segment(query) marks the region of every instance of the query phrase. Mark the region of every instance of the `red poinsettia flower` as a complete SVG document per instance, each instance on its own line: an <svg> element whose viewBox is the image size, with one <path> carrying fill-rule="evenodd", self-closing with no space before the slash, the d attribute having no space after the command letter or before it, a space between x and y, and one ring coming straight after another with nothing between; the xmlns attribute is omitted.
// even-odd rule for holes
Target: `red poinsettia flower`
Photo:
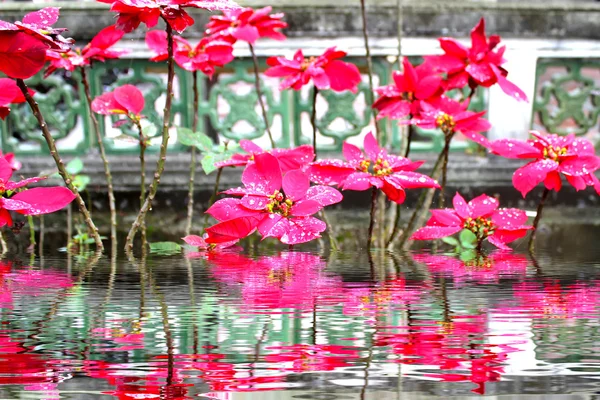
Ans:
<svg viewBox="0 0 600 400"><path fill-rule="evenodd" d="M40 10L26 14L22 21L18 21L13 24L5 21L0 21L0 32L5 31L22 32L36 39L54 49L65 51L69 49L74 40L62 38L61 33L67 29L61 28L53 28L52 26L58 21L59 15L59 8L55 7L48 7Z"/></svg>
<svg viewBox="0 0 600 400"><path fill-rule="evenodd" d="M22 163L16 159L15 154L13 153L9 153L3 154L1 150L0 153L0 158L4 158L9 164L13 170L14 171L21 169L22 165Z"/></svg>
<svg viewBox="0 0 600 400"><path fill-rule="evenodd" d="M434 56L426 57L427 62L430 62L447 75L445 85L447 90L455 88L462 88L468 85L473 89L478 86L489 87L497 83L504 92L518 100L528 101L525 93L514 84L506 79L508 72L500 66L505 63L503 56L505 50L504 46L494 50L500 41L500 36L494 35L487 38L485 34L485 22L483 17L471 32L472 48L467 48L453 38L440 38L439 42L445 54L441 56Z"/></svg>
<svg viewBox="0 0 600 400"><path fill-rule="evenodd" d="M186 40L179 36L174 37L176 46L174 53L175 62L183 69L190 71L200 71L210 77L213 75L216 67L222 67L234 59L233 53L233 41L226 37L215 39L204 38L194 47ZM146 35L146 44L156 55L149 60L153 61L164 61L168 59L167 40L167 34L163 31L149 31Z"/></svg>
<svg viewBox="0 0 600 400"><path fill-rule="evenodd" d="M125 50L118 51L109 49L113 46L123 37L124 32L118 29L113 25L103 29L82 49L75 49L64 52L57 52L52 50L48 50L47 57L50 62L50 66L46 70L45 75L48 76L57 69L64 69L68 71L74 71L76 67L81 67L90 65L92 61L96 61L103 62L108 59L116 59L128 52Z"/></svg>
<svg viewBox="0 0 600 400"><path fill-rule="evenodd" d="M7 78L0 78L0 119L4 120L10 112L9 104L15 104L24 103L26 100L24 96L16 84L14 80ZM10 153L4 156L12 164L14 156L14 154ZM35 92L33 90L29 89L29 92L32 96ZM2 156L2 152L0 150L0 156ZM14 169L20 169L20 162L19 167Z"/></svg>
<svg viewBox="0 0 600 400"><path fill-rule="evenodd" d="M268 153L272 155L278 160L282 173L290 171L304 168L308 163L314 159L314 151L312 145L304 145L291 149L274 149L266 151L251 141L242 138L239 143L240 147L248 154L235 154L228 160L215 163L218 168L231 166L232 167L245 166L253 162L255 156L258 154Z"/></svg>
<svg viewBox="0 0 600 400"><path fill-rule="evenodd" d="M461 195L457 193L453 200L454 209L445 209L431 210L432 216L425 226L417 230L412 236L412 240L429 240L438 239L456 234L464 229L469 229L476 235L479 243L486 239L500 249L511 250L506 244L525 236L532 227L524 225L527 221L527 217L524 211L516 209L498 209L499 203L497 199L484 195L479 196L467 203Z"/></svg>
<svg viewBox="0 0 600 400"><path fill-rule="evenodd" d="M256 10L249 8L242 8L226 11L221 15L211 17L206 30L206 35L214 35L218 34L226 36L230 36L237 40L245 41L251 44L255 43L257 39L265 37L277 40L286 40L285 36L280 30L286 28L288 24L282 21L284 13L270 14L273 8L269 6Z"/></svg>
<svg viewBox="0 0 600 400"><path fill-rule="evenodd" d="M344 142L343 147L343 154L347 161L333 160L322 160L314 162L309 169L311 180L316 183L330 185L338 185L344 190L364 191L373 186L382 190L390 200L400 204L404 202L406 196L405 189L422 188L439 188L438 182L425 175L414 172L424 162L412 162L406 158L388 154L386 150L380 147L372 133L368 133L364 140L364 156L357 146Z"/></svg>
<svg viewBox="0 0 600 400"><path fill-rule="evenodd" d="M129 120L134 121L138 121L142 117L141 112L143 111L145 102L143 95L139 89L132 85L127 84L117 88L111 92L105 93L95 98L92 103L92 110L98 114L107 115L125 115L127 118L119 121L114 125L119 125Z"/></svg>
<svg viewBox="0 0 600 400"><path fill-rule="evenodd" d="M487 112L473 112L467 110L469 104L468 100L462 103L443 96L431 103L425 102L421 103L421 110L419 116L413 119L412 123L424 129L441 129L445 135L451 135L458 131L469 139L489 149L490 143L487 138L478 132L485 132L491 128L491 124L486 120L481 117Z"/></svg>
<svg viewBox="0 0 600 400"><path fill-rule="evenodd" d="M357 67L353 64L338 60L344 57L348 54L333 47L326 50L324 54L318 57L313 57L306 59L303 54L302 50L298 50L294 56L293 60L289 60L284 57L272 57L267 59L267 63L270 67L265 71L265 75L271 77L281 77L285 78L280 85L281 90L292 88L297 91L312 80L315 86L320 90L325 90L329 89L338 92L346 90L350 90L356 92L361 79L360 73Z"/></svg>
<svg viewBox="0 0 600 400"><path fill-rule="evenodd" d="M12 227L12 218L9 211L14 211L20 214L27 215L35 215L48 214L61 209L70 203L75 197L72 191L64 187L41 187L20 191L17 190L25 188L28 184L37 182L46 178L37 177L26 179L19 182L10 181L13 171L10 163L4 158L0 158L0 227L7 225Z"/></svg>
<svg viewBox="0 0 600 400"><path fill-rule="evenodd" d="M190 7L212 10L225 10L238 8L237 4L230 0L97 0L101 2L111 4L111 11L118 13L116 27L126 33L133 31L143 22L148 28L154 27L158 22L159 18L163 18L173 29L179 32L183 32L187 28L195 22L183 8Z"/></svg>
<svg viewBox="0 0 600 400"><path fill-rule="evenodd" d="M578 190L584 189L589 185L593 186L600 195L600 183L593 172L600 168L600 157L596 156L594 146L590 141L582 138L576 138L573 134L566 136L551 134L544 135L532 130L533 140L522 141L511 139L503 139L495 141L490 145L493 153L509 158L526 159L534 159L530 162L516 171L513 176L513 186L522 193L523 197L542 181L547 189L559 191L562 186L560 174L564 175L569 183Z"/></svg>
<svg viewBox="0 0 600 400"><path fill-rule="evenodd" d="M419 114L421 101L431 101L439 97L443 93L442 78L436 74L428 63L421 64L415 68L406 57L403 60L404 72L394 71L393 76L394 84L377 88L376 91L380 97L373 103L373 107L379 111L377 118L380 119L386 117L393 119L401 119L410 115L415 116Z"/></svg>
<svg viewBox="0 0 600 400"><path fill-rule="evenodd" d="M337 203L342 200L342 195L335 189L325 186L311 186L307 175L299 170L287 172L283 178L279 163L273 155L266 153L254 156L254 163L247 166L242 176L244 187L228 190L222 193L243 197L241 199L227 198L218 201L206 212L221 222L206 229L208 236L207 243L221 243L243 238L257 229L264 238L274 237L287 244L295 244L307 242L316 239L327 228L324 222L311 216L326 206Z"/></svg>

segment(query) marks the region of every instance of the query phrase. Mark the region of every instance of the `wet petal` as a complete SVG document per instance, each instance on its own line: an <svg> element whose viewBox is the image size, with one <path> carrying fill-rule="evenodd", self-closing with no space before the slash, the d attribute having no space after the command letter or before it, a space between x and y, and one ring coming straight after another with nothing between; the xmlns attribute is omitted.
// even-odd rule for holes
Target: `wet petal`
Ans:
<svg viewBox="0 0 600 400"><path fill-rule="evenodd" d="M289 171L283 178L283 189L287 198L289 198L293 201L297 201L303 199L306 195L307 191L310 186L310 182L308 176L298 169L293 171Z"/></svg>
<svg viewBox="0 0 600 400"><path fill-rule="evenodd" d="M558 163L552 160L544 159L545 160L534 161L527 164L516 171L513 176L513 184L516 189L522 193L523 197L530 191L545 179L547 174L558 169Z"/></svg>
<svg viewBox="0 0 600 400"><path fill-rule="evenodd" d="M463 229L462 226L443 227L441 226L426 226L419 229L412 235L411 240L429 240L438 239L450 236L459 232Z"/></svg>
<svg viewBox="0 0 600 400"><path fill-rule="evenodd" d="M276 190L280 190L282 185L282 176L279 164L276 158L272 155L268 153L264 153L255 155L253 164L247 166L242 175L242 182L246 188L256 193L261 193L269 195L273 194Z"/></svg>
<svg viewBox="0 0 600 400"><path fill-rule="evenodd" d="M370 188L372 184L371 179L372 176L370 174L363 172L354 172L347 177L341 184L343 190L349 190L362 191L366 190Z"/></svg>
<svg viewBox="0 0 600 400"><path fill-rule="evenodd" d="M320 211L324 207L316 201L312 200L301 200L293 205L290 212L294 216L309 216L314 214Z"/></svg>
<svg viewBox="0 0 600 400"><path fill-rule="evenodd" d="M492 216L492 222L498 227L502 229L513 229L520 228L527 222L528 218L525 212L521 210L512 208L504 209L498 209Z"/></svg>
<svg viewBox="0 0 600 400"><path fill-rule="evenodd" d="M299 218L294 218L289 220L289 227L287 231L280 239L282 243L289 244L297 244L310 241L320 237L320 233L324 231L327 227L323 221L313 217L303 217Z"/></svg>
<svg viewBox="0 0 600 400"><path fill-rule="evenodd" d="M76 196L72 191L65 187L41 187L37 188L29 189L14 195L10 200L18 201L28 203L30 208L26 210L17 210L17 212L27 215L36 215L52 213L63 208L73 201Z"/></svg>
<svg viewBox="0 0 600 400"><path fill-rule="evenodd" d="M426 175L420 173L408 171L399 171L387 177L388 180L392 180L403 187L408 189L419 188L440 188L440 187L436 180L433 179Z"/></svg>
<svg viewBox="0 0 600 400"><path fill-rule="evenodd" d="M331 187L318 185L320 186L314 186L309 188L306 194L305 200L313 200L319 203L323 207L338 203L343 199L342 194L336 189Z"/></svg>
<svg viewBox="0 0 600 400"><path fill-rule="evenodd" d="M471 212L471 210L464 198L458 193L457 192L453 199L453 206L457 213L463 220L472 217Z"/></svg>
<svg viewBox="0 0 600 400"><path fill-rule="evenodd" d="M364 148L365 152L370 160L375 161L378 157L380 152L380 148L372 132L370 132L365 136L364 143Z"/></svg>
<svg viewBox="0 0 600 400"><path fill-rule="evenodd" d="M219 221L225 221L245 216L251 216L256 214L256 211L249 210L242 206L240 199L230 198L226 198L217 201L205 212L210 215L214 218Z"/></svg>
<svg viewBox="0 0 600 400"><path fill-rule="evenodd" d="M346 160L349 161L360 161L364 158L362 152L358 147L347 142L343 142L343 154Z"/></svg>
<svg viewBox="0 0 600 400"><path fill-rule="evenodd" d="M254 216L252 217L244 217L232 219L222 222L205 229L209 236L205 239L207 243L220 243L229 242L241 239L252 233L256 228L260 221L259 217Z"/></svg>
<svg viewBox="0 0 600 400"><path fill-rule="evenodd" d="M182 238L182 240L187 244L195 247L202 248L206 248L207 244L203 238L199 236L195 235L189 235Z"/></svg>
<svg viewBox="0 0 600 400"><path fill-rule="evenodd" d="M430 211L432 215L430 219L427 223L428 226L453 226L451 227L458 226L463 227L463 221L461 220L453 209L435 209Z"/></svg>
<svg viewBox="0 0 600 400"><path fill-rule="evenodd" d="M318 184L327 185L339 185L350 175L355 172L355 169L350 165L340 160L323 160L312 163L308 170L310 180Z"/></svg>
<svg viewBox="0 0 600 400"><path fill-rule="evenodd" d="M509 158L541 158L542 152L530 142L511 139L501 139L491 143L491 149L494 154Z"/></svg>
<svg viewBox="0 0 600 400"><path fill-rule="evenodd" d="M471 209L471 217L474 218L485 216L491 213L499 207L499 201L495 198L483 194L471 200L468 204Z"/></svg>
<svg viewBox="0 0 600 400"><path fill-rule="evenodd" d="M579 176L587 175L597 170L600 166L600 158L593 155L588 156L578 156L570 157L560 163L558 170L566 175Z"/></svg>
<svg viewBox="0 0 600 400"><path fill-rule="evenodd" d="M544 184L547 189L552 190L558 191L562 188L562 183L560 175L557 171L551 171L546 177L544 180ZM568 180L569 176L567 176ZM585 185L584 183L584 187L585 189Z"/></svg>

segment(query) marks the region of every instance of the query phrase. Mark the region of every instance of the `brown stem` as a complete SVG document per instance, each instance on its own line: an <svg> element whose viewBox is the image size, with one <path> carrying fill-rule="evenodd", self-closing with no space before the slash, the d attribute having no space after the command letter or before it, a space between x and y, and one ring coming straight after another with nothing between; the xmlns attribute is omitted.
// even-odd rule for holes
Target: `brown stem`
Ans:
<svg viewBox="0 0 600 400"><path fill-rule="evenodd" d="M255 86L258 98L259 104L261 108L263 117L265 124L266 129L272 148L277 148L271 132L270 127L268 116L264 102L262 96L261 84L260 83L259 66L258 59L255 52L253 45L249 43L249 47L252 55L254 67L255 79Z"/></svg>
<svg viewBox="0 0 600 400"><path fill-rule="evenodd" d="M103 250L103 244L97 228L92 220L84 202L76 187L74 185L58 152L54 139L51 135L46 122L37 103L30 94L27 86L21 78L15 81L23 94L39 124L51 154L57 166L59 173L67 186L75 195L75 200L87 226L95 241L96 246L98 250Z"/></svg>
<svg viewBox="0 0 600 400"><path fill-rule="evenodd" d="M399 240L399 246L404 249L413 231L419 216L426 213L429 209L433 196L434 190L433 188L425 191L421 194L413 212ZM432 170L431 177L435 179L438 174L439 168L443 160L443 152L441 152ZM422 207L426 204L428 204L426 207Z"/></svg>
<svg viewBox="0 0 600 400"><path fill-rule="evenodd" d="M442 172L438 205L438 208L444 208L445 204L445 189L447 181L447 168L449 156L450 144L453 136L453 132L449 134L445 134L445 145L442 152L443 161L442 162Z"/></svg>
<svg viewBox="0 0 600 400"><path fill-rule="evenodd" d="M192 145L191 153L190 170L188 191L188 195L187 216L185 234L190 235L192 226L192 222L194 210L194 185L196 165L196 147ZM193 106L194 114L192 126L192 131L196 132L198 128L198 114L199 104L198 81L198 75L197 71L192 72L193 78Z"/></svg>
<svg viewBox="0 0 600 400"><path fill-rule="evenodd" d="M313 140L314 160L318 159L317 158L317 123L316 119L317 107L317 98L319 90L315 85L313 88L312 104L313 106L311 116L311 123L313 127Z"/></svg>
<svg viewBox="0 0 600 400"><path fill-rule="evenodd" d="M165 21L166 25L166 29L168 46L168 72L166 101L164 111L164 115L161 145L156 170L148 195L131 228L127 236L125 249L133 250L133 241L136 233L140 228L145 220L146 215L151 208L152 202L156 195L161 176L164 170L169 136L169 129L173 94L174 66L173 50L174 46L173 39L173 31L168 21Z"/></svg>
<svg viewBox="0 0 600 400"><path fill-rule="evenodd" d="M141 124L139 120L135 118L134 123L138 130L139 143L140 151L139 155L140 163L140 209L142 208L146 198L146 170L145 153L147 146L147 139L143 132ZM143 246L145 246L146 240L146 226L145 221L142 221L141 227L140 227Z"/></svg>
<svg viewBox="0 0 600 400"><path fill-rule="evenodd" d="M92 109L92 100L90 86L85 66L80 66L81 77L88 106L88 110L97 141L100 154L103 164L107 185L111 226L111 242L117 242L117 225L116 204L114 192L112 175L110 170L109 163L107 158L102 136L101 135L98 121L94 111Z"/></svg>
<svg viewBox="0 0 600 400"><path fill-rule="evenodd" d="M408 158L411 148L412 141L414 133L414 127L412 124L407 126L407 142L405 151L404 156L406 158Z"/></svg>
<svg viewBox="0 0 600 400"><path fill-rule="evenodd" d="M533 224L533 228L528 245L529 251L531 253L533 252L535 243L535 233L536 235L538 225L541 219L544 205L547 198L551 190L545 188L540 201L537 208L537 212Z"/></svg>
<svg viewBox="0 0 600 400"><path fill-rule="evenodd" d="M214 187L213 192L210 199L209 198L209 203L207 209L209 208L213 205L216 200L218 194L221 176L223 171L223 167L222 167L218 169ZM206 227L208 224L208 220L209 214L205 214L204 226Z"/></svg>
<svg viewBox="0 0 600 400"><path fill-rule="evenodd" d="M375 215L377 198L378 190L376 187L373 187L372 190L371 206L370 213L370 222L368 230L368 238L367 249L370 250L372 246L372 239L375 222Z"/></svg>
<svg viewBox="0 0 600 400"><path fill-rule="evenodd" d="M367 16L366 11L365 0L360 0L361 5L362 27L366 56L367 68L369 82L370 94L370 99L369 99L371 106L374 102L374 93L373 72L373 68L372 59L370 51L369 40L367 25ZM375 109L371 108L375 122L376 136L378 143L382 143L381 139L381 134L380 130L379 125L376 118L377 114Z"/></svg>

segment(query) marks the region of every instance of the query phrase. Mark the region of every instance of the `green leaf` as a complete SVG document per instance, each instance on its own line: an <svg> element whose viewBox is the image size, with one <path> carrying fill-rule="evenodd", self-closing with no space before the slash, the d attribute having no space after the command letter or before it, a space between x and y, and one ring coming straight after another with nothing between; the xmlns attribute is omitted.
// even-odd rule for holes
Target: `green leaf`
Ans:
<svg viewBox="0 0 600 400"><path fill-rule="evenodd" d="M172 255L177 254L181 252L181 247L178 243L172 242L157 242L155 243L149 243L150 251L151 253L161 255Z"/></svg>
<svg viewBox="0 0 600 400"><path fill-rule="evenodd" d="M215 159L215 155L211 153L209 153L204 156L201 161L201 165L205 173L208 175L216 170L215 162L219 161Z"/></svg>
<svg viewBox="0 0 600 400"><path fill-rule="evenodd" d="M467 262L473 260L477 255L476 251L472 250L466 250L462 252L461 252L459 256L459 258L462 260L460 261Z"/></svg>
<svg viewBox="0 0 600 400"><path fill-rule="evenodd" d="M76 175L80 173L83 169L84 167L82 160L79 158L74 158L74 159L70 161L66 164L66 168L67 172L71 175Z"/></svg>
<svg viewBox="0 0 600 400"><path fill-rule="evenodd" d="M204 152L208 152L212 151L214 144L210 137L200 132L194 132L190 129L182 127L177 127L178 138L179 142L184 145L189 147L193 146L197 147L200 151Z"/></svg>
<svg viewBox="0 0 600 400"><path fill-rule="evenodd" d="M158 131L155 125L154 124L150 124L143 127L142 130L143 135L147 138L150 138L156 136Z"/></svg>
<svg viewBox="0 0 600 400"><path fill-rule="evenodd" d="M91 179L89 176L85 175L76 175L73 179L72 181L74 185L77 189L79 191L84 191L89 183L90 183Z"/></svg>
<svg viewBox="0 0 600 400"><path fill-rule="evenodd" d="M477 242L477 236L471 231L467 229L465 229L461 231L459 236L460 242L463 246L464 248L466 244L473 244Z"/></svg>
<svg viewBox="0 0 600 400"><path fill-rule="evenodd" d="M460 245L458 240L455 238L451 236L443 238L442 239L443 242L452 246L458 246Z"/></svg>

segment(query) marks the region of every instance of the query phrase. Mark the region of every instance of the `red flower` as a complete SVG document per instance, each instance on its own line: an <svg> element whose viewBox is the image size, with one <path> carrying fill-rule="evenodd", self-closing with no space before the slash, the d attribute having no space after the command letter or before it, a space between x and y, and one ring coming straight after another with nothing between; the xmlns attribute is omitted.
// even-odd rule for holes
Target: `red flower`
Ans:
<svg viewBox="0 0 600 400"><path fill-rule="evenodd" d="M215 163L216 167L230 167L245 166L253 162L255 155L260 154L269 153L275 157L279 163L282 173L303 168L305 166L314 159L314 153L312 145L304 145L291 149L273 149L269 151L264 150L250 140L241 139L239 143L240 147L249 154L235 154L228 160Z"/></svg>
<svg viewBox="0 0 600 400"><path fill-rule="evenodd" d="M194 258L203 257L210 253L217 253L223 251L239 251L244 250L240 247L236 246L237 240L215 244L211 244L206 242L208 235L206 234L202 237L195 235L191 235L185 236L182 240L187 244L194 247L199 251L195 252L190 252L186 253L186 257L190 258Z"/></svg>
<svg viewBox="0 0 600 400"><path fill-rule="evenodd" d="M101 2L111 4L111 11L118 13L118 17L116 27L126 33L133 31L143 22L148 28L154 27L158 22L159 18L163 18L173 29L179 32L183 32L187 28L195 22L183 8L190 7L212 10L224 10L238 8L237 4L230 0L97 0Z"/></svg>
<svg viewBox="0 0 600 400"><path fill-rule="evenodd" d="M10 163L4 158L0 158L0 227L7 225L12 227L12 218L9 211L14 211L20 214L27 215L35 215L48 214L61 209L70 203L76 196L68 189L64 187L40 187L17 192L18 189L24 188L28 184L37 182L44 179L39 177L26 179L19 182L10 181L13 171Z"/></svg>
<svg viewBox="0 0 600 400"><path fill-rule="evenodd" d="M500 249L511 250L506 244L520 238L524 237L532 227L524 225L527 220L526 212L516 209L498 209L499 203L497 199L483 194L467 203L461 195L457 193L453 200L454 209L445 209L431 210L432 216L425 226L417 230L412 236L412 240L433 240L453 235L464 229L469 229L476 235L480 243L486 239Z"/></svg>
<svg viewBox="0 0 600 400"><path fill-rule="evenodd" d="M360 73L357 67L353 64L341 61L339 59L346 56L347 52L339 51L333 47L326 50L324 54L318 57L313 57L306 59L303 54L302 50L298 50L294 56L293 60L289 60L283 57L272 57L267 59L267 63L270 67L265 72L265 76L276 77L285 77L280 86L281 90L292 88L297 91L312 80L315 86L320 90L325 90L330 89L338 92L346 90L357 91L358 85L361 81Z"/></svg>
<svg viewBox="0 0 600 400"><path fill-rule="evenodd" d="M290 171L282 178L281 166L272 154L264 153L254 156L254 163L247 166L242 176L243 188L230 189L222 193L243 197L239 199L228 198L217 201L207 212L221 222L206 229L209 237L205 240L209 243L221 243L243 238L257 229L264 238L275 237L287 244L295 244L307 242L319 237L326 228L325 223L311 216L326 206L337 203L342 200L342 195L335 189L325 186L311 186L308 178L301 170Z"/></svg>
<svg viewBox="0 0 600 400"><path fill-rule="evenodd" d="M104 115L124 115L128 118L115 123L118 125L128 120L137 121L142 117L141 113L145 103L143 95L139 89L132 85L127 84L117 88L112 92L105 93L95 98L92 103L92 110L96 113Z"/></svg>
<svg viewBox="0 0 600 400"><path fill-rule="evenodd" d="M484 116L486 111L478 112L467 111L469 102L467 101L462 103L443 96L431 103L422 102L421 109L419 116L413 119L412 123L422 128L429 129L441 129L445 135L451 135L456 132L459 132L469 139L489 149L490 143L487 138L478 132L485 132L491 128L491 124L486 120L480 117Z"/></svg>
<svg viewBox="0 0 600 400"><path fill-rule="evenodd" d="M442 72L447 73L446 90L457 88L462 88L468 85L473 89L478 86L489 87L497 83L504 92L518 100L527 101L527 97L523 91L506 79L508 72L500 66L505 63L503 56L505 50L504 46L495 51L494 50L500 41L500 36L492 35L488 39L485 34L485 22L483 17L471 32L472 48L467 48L454 39L450 38L440 38L439 41L445 55L427 57L426 60L434 65Z"/></svg>
<svg viewBox="0 0 600 400"><path fill-rule="evenodd" d="M22 21L18 21L13 24L5 21L0 21L0 32L22 32L38 40L53 49L65 51L69 49L74 40L63 38L60 34L67 29L61 28L54 28L52 27L57 21L59 17L59 8L55 7L48 7L40 10L26 14Z"/></svg>
<svg viewBox="0 0 600 400"><path fill-rule="evenodd" d="M39 40L22 32L14 31L4 31L0 30L0 71L12 78L21 79L27 79L34 75L44 67L46 60L46 53L48 46Z"/></svg>
<svg viewBox="0 0 600 400"><path fill-rule="evenodd" d="M286 36L279 31L286 28L288 24L280 20L284 17L284 13L270 14L273 8L269 6L258 10L250 8L242 8L225 11L223 15L216 16L212 16L207 26L206 35L214 35L218 34L226 36L230 36L237 40L245 41L251 44L255 43L257 39L265 37L277 40L285 40Z"/></svg>
<svg viewBox="0 0 600 400"><path fill-rule="evenodd" d="M377 88L376 92L381 96L374 102L373 107L379 111L378 115L378 119L386 117L393 119L400 119L410 115L415 116L419 114L421 101L431 101L437 98L443 93L442 82L442 78L434 73L430 65L426 63L419 65L415 69L407 58L403 58L404 73L394 71L393 76L394 84Z"/></svg>
<svg viewBox="0 0 600 400"><path fill-rule="evenodd" d="M174 37L176 45L174 52L174 58L176 63L183 69L190 71L200 71L212 78L216 67L222 67L233 60L233 42L226 37L215 39L204 38L194 47L186 40L179 36ZM146 44L156 55L150 61L164 61L168 59L167 40L167 34L163 31L149 31L146 35Z"/></svg>
<svg viewBox="0 0 600 400"><path fill-rule="evenodd" d="M562 186L560 175L562 173L570 184L578 190L584 189L589 185L593 186L600 195L600 183L593 172L600 168L600 157L596 156L593 144L588 140L576 137L572 134L565 137L553 134L544 135L532 130L533 140L522 141L511 139L502 139L491 143L491 149L493 153L509 158L526 159L534 159L530 162L516 171L513 176L513 186L522 193L523 197L542 181L547 189L559 191Z"/></svg>
<svg viewBox="0 0 600 400"><path fill-rule="evenodd" d="M0 119L4 120L10 112L9 104L15 104L24 103L26 100L24 96L16 84L14 80L7 78L0 78ZM13 163L14 154L10 153L4 156L12 165ZM29 88L29 92L32 96L35 92ZM18 168L12 168L16 170L20 168L20 162ZM0 156L2 156L1 151Z"/></svg>
<svg viewBox="0 0 600 400"><path fill-rule="evenodd" d="M128 51L119 51L109 49L118 42L125 33L114 26L108 26L100 31L83 49L75 49L64 52L58 52L50 50L47 51L47 57L50 62L50 66L46 70L45 75L48 76L57 69L64 69L68 71L72 71L77 67L81 67L90 65L92 61L96 61L103 62L107 59L117 59Z"/></svg>
<svg viewBox="0 0 600 400"><path fill-rule="evenodd" d="M338 185L344 190L364 191L373 186L382 190L390 200L400 204L404 202L406 196L405 189L420 188L439 188L439 184L428 176L414 172L423 162L412 162L406 158L387 154L386 149L380 148L373 134L369 133L364 140L365 155L363 155L359 148L344 141L343 154L347 161L333 160L325 160L314 162L309 169L311 180L319 184Z"/></svg>
<svg viewBox="0 0 600 400"><path fill-rule="evenodd" d="M3 154L1 150L0 153L0 158L3 158L8 162L14 172L22 168L22 163L16 159L14 153L9 153ZM31 89L30 90L32 93Z"/></svg>

